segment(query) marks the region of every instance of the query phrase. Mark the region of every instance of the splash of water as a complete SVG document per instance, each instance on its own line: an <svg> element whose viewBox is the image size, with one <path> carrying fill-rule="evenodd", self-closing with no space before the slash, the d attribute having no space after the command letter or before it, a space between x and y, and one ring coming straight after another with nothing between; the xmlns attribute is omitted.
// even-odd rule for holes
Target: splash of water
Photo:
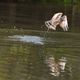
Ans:
<svg viewBox="0 0 80 80"><path fill-rule="evenodd" d="M11 36L7 36L11 39L10 40L16 41L20 41L30 43L43 45L44 43L43 42L43 38L38 36L34 36L24 35L26 36L18 35L15 35Z"/></svg>

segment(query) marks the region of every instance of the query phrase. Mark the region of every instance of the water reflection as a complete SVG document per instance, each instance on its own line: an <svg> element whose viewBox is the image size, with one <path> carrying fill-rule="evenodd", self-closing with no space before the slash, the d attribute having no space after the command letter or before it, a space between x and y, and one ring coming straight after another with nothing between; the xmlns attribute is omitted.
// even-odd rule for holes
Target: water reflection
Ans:
<svg viewBox="0 0 80 80"><path fill-rule="evenodd" d="M27 33L19 33L20 34L13 32L15 33L9 34L4 34L3 36L1 31L0 38L0 79L3 80L80 80L80 76L78 76L80 73L80 47L74 47L76 46L80 46L80 37L79 39L80 34L59 32L60 33L47 33L47 35L46 37L40 36L44 33L41 34L36 32L28 31L30 32L26 31ZM37 36L32 36L35 35ZM35 43L36 42L38 43ZM64 47L61 47L62 46ZM71 46L73 47L70 47Z"/></svg>
<svg viewBox="0 0 80 80"><path fill-rule="evenodd" d="M62 57L56 61L56 59L52 56L51 56L47 58L46 61L47 64L50 69L51 72L49 73L54 76L59 76L60 74L65 72L65 68L67 60L65 57Z"/></svg>
<svg viewBox="0 0 80 80"><path fill-rule="evenodd" d="M29 35L31 36L27 35L25 36L19 35L15 35L11 36L8 36L11 40L16 41L20 41L30 43L38 44L43 45L44 43L43 42L43 38L38 36L33 36Z"/></svg>

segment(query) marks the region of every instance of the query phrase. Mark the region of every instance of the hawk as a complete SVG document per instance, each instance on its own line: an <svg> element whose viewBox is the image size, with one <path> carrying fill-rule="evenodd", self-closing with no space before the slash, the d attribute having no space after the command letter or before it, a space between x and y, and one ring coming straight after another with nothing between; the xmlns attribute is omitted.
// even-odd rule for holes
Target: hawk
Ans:
<svg viewBox="0 0 80 80"><path fill-rule="evenodd" d="M56 30L56 27L59 25L64 31L68 31L69 27L68 26L67 16L66 15L62 15L64 14L60 12L61 13L58 13L54 14L52 18L50 19L52 20L45 21L45 24L48 29L49 31L49 29Z"/></svg>

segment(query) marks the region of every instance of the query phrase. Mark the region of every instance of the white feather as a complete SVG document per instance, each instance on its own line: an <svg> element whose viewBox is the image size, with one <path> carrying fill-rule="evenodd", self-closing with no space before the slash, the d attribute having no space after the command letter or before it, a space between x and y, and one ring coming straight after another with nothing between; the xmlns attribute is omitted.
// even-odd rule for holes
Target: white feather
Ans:
<svg viewBox="0 0 80 80"><path fill-rule="evenodd" d="M59 24L61 17L63 13L58 13L54 14L51 20L52 25L55 25L53 24L58 25Z"/></svg>
<svg viewBox="0 0 80 80"><path fill-rule="evenodd" d="M62 21L60 22L60 26L64 31L68 31L69 27L68 26L67 16L65 14L62 18Z"/></svg>
<svg viewBox="0 0 80 80"><path fill-rule="evenodd" d="M56 30L56 27L59 25L64 31L68 31L69 27L68 28L68 23L67 16L66 15L62 16L64 14L62 13L57 13L55 14L54 14L51 20L45 21L45 24L48 29Z"/></svg>

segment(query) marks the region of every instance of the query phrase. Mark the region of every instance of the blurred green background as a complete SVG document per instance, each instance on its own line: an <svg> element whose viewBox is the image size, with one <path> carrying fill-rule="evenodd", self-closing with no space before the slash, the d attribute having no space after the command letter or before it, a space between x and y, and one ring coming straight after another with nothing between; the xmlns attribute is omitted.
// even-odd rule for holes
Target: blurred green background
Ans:
<svg viewBox="0 0 80 80"><path fill-rule="evenodd" d="M3 0L0 0L0 28L11 28L24 29L28 29L41 30L41 25L43 25L45 21L51 19L51 17L52 17L54 13L58 12L62 12L68 16L68 20L69 26L71 31L75 31L79 32L80 28L80 22L79 24L80 18L80 7L79 9L80 5L80 0L5 0L7 1Z"/></svg>

